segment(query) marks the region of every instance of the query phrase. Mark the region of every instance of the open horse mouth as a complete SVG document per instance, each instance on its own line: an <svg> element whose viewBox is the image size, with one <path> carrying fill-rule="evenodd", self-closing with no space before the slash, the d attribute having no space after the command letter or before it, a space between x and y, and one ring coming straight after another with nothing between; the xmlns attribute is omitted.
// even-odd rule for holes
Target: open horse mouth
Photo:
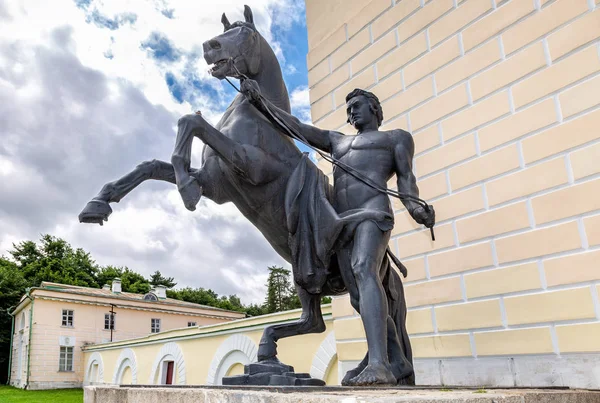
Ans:
<svg viewBox="0 0 600 403"><path fill-rule="evenodd" d="M229 62L231 62L231 59L221 59L216 62L210 67L209 72L212 76L219 78L223 78L225 77L228 70Z"/></svg>

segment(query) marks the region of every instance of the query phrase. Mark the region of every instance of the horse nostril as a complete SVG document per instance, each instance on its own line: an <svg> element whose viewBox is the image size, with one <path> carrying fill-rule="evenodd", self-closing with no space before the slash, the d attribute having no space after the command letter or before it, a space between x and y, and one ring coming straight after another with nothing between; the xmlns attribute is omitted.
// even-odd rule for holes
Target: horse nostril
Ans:
<svg viewBox="0 0 600 403"><path fill-rule="evenodd" d="M221 47L220 43L216 40L214 39L212 39L208 41L209 46L213 49L217 50L221 48Z"/></svg>

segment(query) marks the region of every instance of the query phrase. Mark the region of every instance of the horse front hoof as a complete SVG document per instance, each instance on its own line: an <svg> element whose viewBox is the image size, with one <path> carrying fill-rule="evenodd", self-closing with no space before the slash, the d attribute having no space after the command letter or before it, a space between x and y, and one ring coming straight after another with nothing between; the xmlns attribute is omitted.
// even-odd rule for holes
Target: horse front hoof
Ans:
<svg viewBox="0 0 600 403"><path fill-rule="evenodd" d="M106 201L94 199L88 203L79 215L79 219L80 223L89 223L103 225L103 222L108 220L109 215L113 212L110 206Z"/></svg>
<svg viewBox="0 0 600 403"><path fill-rule="evenodd" d="M277 356L277 346L275 342L260 342L257 357L259 362L268 361L278 361Z"/></svg>
<svg viewBox="0 0 600 403"><path fill-rule="evenodd" d="M181 196L185 206L189 211L194 211L203 194L203 189L195 178L190 176L179 189L179 192Z"/></svg>

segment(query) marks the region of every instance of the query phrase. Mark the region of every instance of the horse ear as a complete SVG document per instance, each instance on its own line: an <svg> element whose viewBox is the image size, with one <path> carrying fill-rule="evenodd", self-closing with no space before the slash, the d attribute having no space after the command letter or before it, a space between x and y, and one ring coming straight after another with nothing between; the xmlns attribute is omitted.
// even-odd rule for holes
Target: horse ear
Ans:
<svg viewBox="0 0 600 403"><path fill-rule="evenodd" d="M224 26L224 30L226 31L230 29L231 25L225 13L223 13L222 16L221 21Z"/></svg>
<svg viewBox="0 0 600 403"><path fill-rule="evenodd" d="M254 24L252 11L248 5L244 5L244 12L245 22L253 24L253 22Z"/></svg>

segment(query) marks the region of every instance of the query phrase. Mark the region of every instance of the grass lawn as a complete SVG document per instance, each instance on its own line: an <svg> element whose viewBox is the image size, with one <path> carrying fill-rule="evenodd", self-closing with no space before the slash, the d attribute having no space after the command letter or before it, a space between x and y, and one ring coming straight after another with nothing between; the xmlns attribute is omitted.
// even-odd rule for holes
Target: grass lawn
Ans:
<svg viewBox="0 0 600 403"><path fill-rule="evenodd" d="M40 391L23 390L4 385L0 385L0 402L3 403L83 403L83 389L77 389L44 390Z"/></svg>

